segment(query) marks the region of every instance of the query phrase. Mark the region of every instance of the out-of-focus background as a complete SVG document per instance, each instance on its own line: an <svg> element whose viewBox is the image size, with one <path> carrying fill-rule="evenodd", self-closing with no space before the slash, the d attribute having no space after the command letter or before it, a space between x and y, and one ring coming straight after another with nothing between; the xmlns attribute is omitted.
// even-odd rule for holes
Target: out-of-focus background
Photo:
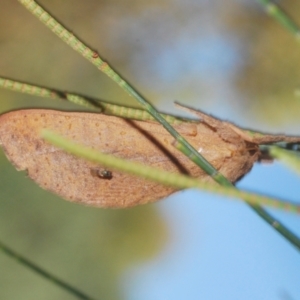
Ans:
<svg viewBox="0 0 300 300"><path fill-rule="evenodd" d="M41 189L28 179L24 172L16 172L0 151L0 239L39 265L97 299L157 299L215 299L276 299L285 300L300 299L300 257L298 252L250 210L246 205L197 191L184 191L157 203L125 210L108 210L89 208L69 203ZM300 135L300 59L299 45L291 34L266 15L261 6L254 0L207 1L203 0L123 0L73 0L57 1L42 0L38 2L95 50L131 83L161 111L180 114L173 106L174 99L242 126L274 133L283 132ZM81 94L115 103L137 106L122 90L61 41L16 1L0 0L0 76ZM76 299L70 295L0 253L0 299ZM298 201L300 179L280 164L276 163L271 166L258 165L237 185L247 189ZM0 89L0 112L27 107L44 107L65 110L80 110L75 105L39 98ZM269 210L295 232L300 236L300 216ZM298 1L279 1L294 19L300 23Z"/></svg>

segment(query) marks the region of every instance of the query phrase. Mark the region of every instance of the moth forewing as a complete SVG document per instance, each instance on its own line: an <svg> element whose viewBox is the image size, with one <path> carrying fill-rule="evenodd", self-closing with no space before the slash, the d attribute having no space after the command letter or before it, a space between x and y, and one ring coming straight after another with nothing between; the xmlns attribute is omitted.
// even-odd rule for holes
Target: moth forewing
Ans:
<svg viewBox="0 0 300 300"><path fill-rule="evenodd" d="M101 114L64 112L49 110L21 110L7 113L0 116L0 140L7 157L19 170L27 170L28 176L44 189L51 191L68 200L98 207L116 207L121 208L156 201L173 193L175 189L155 183L130 175L113 170L109 170L80 158L75 157L45 142L40 136L41 129L46 128L51 130L82 145L129 160L139 162L172 172L187 174L205 181L213 181L211 178L173 146L174 139L158 123L129 120ZM249 151L247 142L237 133L221 123L218 119L211 119L214 124L207 124L207 122L188 122L176 125L176 129L218 170L231 181L234 182L250 170L259 155L259 151ZM219 124L216 129L215 124Z"/></svg>
<svg viewBox="0 0 300 300"><path fill-rule="evenodd" d="M106 153L111 153L119 157L152 165L174 172L181 172L189 174L189 169L197 169L183 156L177 157L177 151L171 145L172 139L158 124L154 123L133 121L105 115L86 113L69 113L47 110L21 110L1 115L0 120L0 139L8 159L20 170L27 170L29 176L42 187L55 193L69 200L95 206L110 207L124 207L154 201L171 194L175 190L132 176L114 171L110 179L108 181L109 174L103 170L94 177L90 170L99 170L99 166L68 154L48 144L39 137L41 128L47 128L75 141L80 144L88 146Z"/></svg>

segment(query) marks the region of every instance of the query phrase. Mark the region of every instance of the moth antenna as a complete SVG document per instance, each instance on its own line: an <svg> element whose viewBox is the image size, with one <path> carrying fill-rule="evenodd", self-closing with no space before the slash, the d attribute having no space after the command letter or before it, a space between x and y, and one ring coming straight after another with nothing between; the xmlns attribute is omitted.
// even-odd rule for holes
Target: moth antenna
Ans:
<svg viewBox="0 0 300 300"><path fill-rule="evenodd" d="M188 112L199 117L201 121L205 123L214 128L218 127L220 125L221 121L215 118L200 111L186 106L181 104L177 102L174 102L176 107L180 109Z"/></svg>

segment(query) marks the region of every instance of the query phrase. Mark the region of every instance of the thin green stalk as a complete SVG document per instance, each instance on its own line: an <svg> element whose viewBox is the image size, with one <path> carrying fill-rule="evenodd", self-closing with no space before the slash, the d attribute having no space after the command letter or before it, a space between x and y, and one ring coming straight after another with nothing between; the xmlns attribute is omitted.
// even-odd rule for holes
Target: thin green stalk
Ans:
<svg viewBox="0 0 300 300"><path fill-rule="evenodd" d="M185 155L186 155L220 184L226 186L232 186L232 183L220 173L182 137L177 132L156 110L151 104L150 104L140 95L124 80L104 61L100 58L98 53L92 50L83 43L69 31L65 28L40 6L33 0L17 0L22 4L42 22L57 35L71 47L85 58L94 64L97 68L103 72L139 102L158 122L162 124L167 131L175 138L178 149L183 151ZM295 245L292 236L284 226L278 222L262 208L256 205L249 204L251 208L255 211L267 222L287 239ZM274 227L275 223L280 225Z"/></svg>
<svg viewBox="0 0 300 300"><path fill-rule="evenodd" d="M300 175L300 155L297 153L274 146L270 146L269 149L270 155L275 158L281 161L288 166L288 167L297 172L298 175Z"/></svg>
<svg viewBox="0 0 300 300"><path fill-rule="evenodd" d="M30 261L14 251L8 247L3 243L0 240L0 250L4 253L13 258L33 271L37 273L63 289L67 292L73 295L79 299L89 300L93 300L94 299L86 295L77 289L73 287L67 283L59 279L55 276L46 271Z"/></svg>
<svg viewBox="0 0 300 300"><path fill-rule="evenodd" d="M7 77L0 77L0 88L11 90L15 92L25 93L36 96L58 100L68 101L72 103L86 107L95 109L103 114L115 116L123 118L145 121L155 121L155 119L145 110L114 104L96 99L92 99L89 97L66 91L62 91L57 89L52 89L6 78ZM293 138L290 138L290 142L280 142L280 139L287 140L287 137L279 135L275 142L271 144L283 148L296 151L299 151L298 138L294 138L297 143L293 141ZM193 119L180 117L161 113L162 116L173 126L189 122L194 123L200 121ZM246 129L241 129L248 135L255 139L259 144L264 142L266 136L269 140L269 135ZM264 144L259 147L264 151ZM185 106L179 105L179 109Z"/></svg>
<svg viewBox="0 0 300 300"><path fill-rule="evenodd" d="M66 91L57 90L30 84L23 82L10 79L4 77L0 77L0 88L11 90L15 92L26 93L32 95L41 97L66 101L89 108L92 108L97 110L104 114L116 116L124 118L139 120L144 121L148 120L155 121L155 119L146 111L142 109L138 109L114 104L103 101L91 99L89 97L80 95ZM167 121L173 125L182 124L183 122L192 121L184 118L177 117L170 115L166 114L162 114Z"/></svg>
<svg viewBox="0 0 300 300"><path fill-rule="evenodd" d="M42 137L49 142L62 149L74 155L100 164L104 167L108 167L110 169L114 169L144 178L167 186L171 186L178 189L196 188L228 197L233 198L243 199L254 205L259 205L259 204L295 213L300 214L300 204L284 201L269 197L259 195L252 193L239 190L233 187L228 187L200 181L196 178L181 174L172 173L140 163L130 161L116 157L114 155L102 153L96 150L78 144L54 133L45 129L42 132Z"/></svg>
<svg viewBox="0 0 300 300"><path fill-rule="evenodd" d="M181 189L186 188L198 188L205 191L232 198L244 199L257 213L292 244L300 251L300 240L296 235L267 213L258 204L266 205L298 213L300 213L300 206L297 204L285 201L279 201L276 199L238 190L233 187L216 185L205 183L193 178L183 175L166 172L152 167L124 160L108 154L104 154L97 151L77 144L44 129L42 135L46 140L72 154L89 160L95 162L99 163L105 167L115 169L135 175L167 185Z"/></svg>
<svg viewBox="0 0 300 300"><path fill-rule="evenodd" d="M282 9L277 5L270 0L257 0L259 3L263 5L267 13L270 15L279 22L282 26L286 28L298 39L300 39L300 31L299 27Z"/></svg>
<svg viewBox="0 0 300 300"><path fill-rule="evenodd" d="M17 81L2 77L0 77L0 87L11 90L32 95L48 98L55 99L59 99L67 101L90 108L100 109L99 108L96 102L92 100L89 100L76 94L59 91L25 83L23 82Z"/></svg>

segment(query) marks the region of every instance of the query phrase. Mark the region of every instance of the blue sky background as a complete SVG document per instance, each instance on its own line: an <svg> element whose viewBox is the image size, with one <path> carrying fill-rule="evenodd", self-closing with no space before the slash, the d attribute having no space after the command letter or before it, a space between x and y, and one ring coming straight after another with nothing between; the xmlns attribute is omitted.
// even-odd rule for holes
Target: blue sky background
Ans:
<svg viewBox="0 0 300 300"><path fill-rule="evenodd" d="M250 209L244 204L214 196L198 191L191 191L179 193L158 204L169 222L175 237L172 241L157 258L132 271L130 276L125 278L128 299L138 300L163 299L212 299L217 300L230 299L234 300L271 299L285 300L290 299L300 299L300 287L299 283L300 267L299 251L294 248L273 230ZM240 182L239 187L282 197L286 199L299 200L299 178L282 166L277 163L271 166L256 166L249 175ZM273 210L269 211L299 236L300 234L300 220L299 216Z"/></svg>

